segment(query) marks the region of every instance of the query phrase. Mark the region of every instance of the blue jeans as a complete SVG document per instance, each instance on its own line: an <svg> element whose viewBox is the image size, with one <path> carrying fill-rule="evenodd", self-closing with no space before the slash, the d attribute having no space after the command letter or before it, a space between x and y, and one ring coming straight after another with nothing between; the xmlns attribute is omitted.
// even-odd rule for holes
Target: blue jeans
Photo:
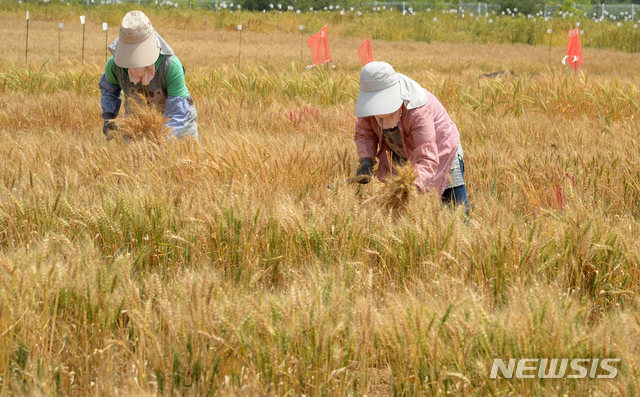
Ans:
<svg viewBox="0 0 640 397"><path fill-rule="evenodd" d="M467 196L465 184L460 186L445 189L441 197L442 203L449 205L449 204L458 205L465 205L465 211L468 217L470 209ZM457 159L460 163L460 169L463 181L464 179L464 163L462 159Z"/></svg>

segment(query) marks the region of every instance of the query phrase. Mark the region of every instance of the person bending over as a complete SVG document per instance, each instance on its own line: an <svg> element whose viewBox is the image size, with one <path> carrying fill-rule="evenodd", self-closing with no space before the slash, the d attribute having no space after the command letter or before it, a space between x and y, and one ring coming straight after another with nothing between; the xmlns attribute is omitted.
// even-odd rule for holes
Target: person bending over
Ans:
<svg viewBox="0 0 640 397"><path fill-rule="evenodd" d="M140 11L131 11L124 16L117 39L110 44L109 49L112 55L106 64L105 71L99 82L101 97L102 116L104 121L103 132L108 140L112 137L111 132L117 128L115 121L121 106L121 93L124 92L124 104L125 116L132 111L130 101L135 100L141 105L154 105L168 120L165 125L170 131L170 136L197 138L197 112L193 101L185 82L185 70L171 48L153 28L147 16Z"/></svg>
<svg viewBox="0 0 640 397"><path fill-rule="evenodd" d="M410 161L416 172L414 183L417 192L434 191L440 195L443 202L464 205L468 214L469 208L464 178L463 151L458 130L445 109L435 96L408 77L395 71L392 66L384 62L371 62L363 67L360 76L360 87L355 112L357 119L354 138L357 148L360 164L357 174L360 183L369 183L374 161L378 160L379 180L384 181L395 171L394 167Z"/></svg>

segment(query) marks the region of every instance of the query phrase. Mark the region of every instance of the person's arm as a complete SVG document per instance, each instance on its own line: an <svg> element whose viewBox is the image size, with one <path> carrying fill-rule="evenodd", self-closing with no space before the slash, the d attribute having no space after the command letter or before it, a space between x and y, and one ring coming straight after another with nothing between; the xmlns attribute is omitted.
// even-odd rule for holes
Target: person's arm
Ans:
<svg viewBox="0 0 640 397"><path fill-rule="evenodd" d="M180 136L183 131L195 129L194 121L189 121L189 115L190 105L187 99L189 93L185 81L185 76L183 67L178 58L174 56L172 63L167 74L166 82L167 90L167 97L164 117L169 118L166 124L171 129L174 136Z"/></svg>
<svg viewBox="0 0 640 397"><path fill-rule="evenodd" d="M414 184L421 191L429 191L433 189L433 179L437 171L439 164L439 157L438 148L436 142L436 134L432 111L429 103L418 108L410 110L406 116L409 122L409 129L414 140L415 148L410 157L417 175Z"/></svg>
<svg viewBox="0 0 640 397"><path fill-rule="evenodd" d="M362 176L358 181L360 183L369 183L371 179L372 171L378 147L378 143L379 139L373 130L370 119L366 117L364 118L358 118L355 128L355 134L354 139L356 143L360 164L359 168L355 176Z"/></svg>
<svg viewBox="0 0 640 397"><path fill-rule="evenodd" d="M365 117L363 118L359 118L355 126L355 130L354 141L355 141L360 162L367 158L371 159L375 163L376 156L378 149L379 137L374 131L369 117Z"/></svg>
<svg viewBox="0 0 640 397"><path fill-rule="evenodd" d="M121 105L121 88L118 84L115 72L115 64L113 61L113 57L111 57L105 67L105 71L99 82L99 86L101 94L101 103L103 123L103 132L108 139L110 136L109 132L117 128L113 120L118 116Z"/></svg>

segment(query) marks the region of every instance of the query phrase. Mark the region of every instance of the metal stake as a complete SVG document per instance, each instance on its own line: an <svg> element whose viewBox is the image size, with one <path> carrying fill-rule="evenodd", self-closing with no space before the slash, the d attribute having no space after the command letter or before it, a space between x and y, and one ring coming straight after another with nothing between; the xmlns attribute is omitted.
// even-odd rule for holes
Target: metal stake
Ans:
<svg viewBox="0 0 640 397"><path fill-rule="evenodd" d="M83 25L83 29L82 46L82 64L84 64L84 56L85 38L85 16L83 15L84 16L80 16L81 24Z"/></svg>
<svg viewBox="0 0 640 397"><path fill-rule="evenodd" d="M105 63L108 59L108 24L107 22L103 22L103 29L105 32Z"/></svg>
<svg viewBox="0 0 640 397"><path fill-rule="evenodd" d="M300 25L301 37L301 51L300 62L302 66L303 56L304 36L304 26L302 25Z"/></svg>
<svg viewBox="0 0 640 397"><path fill-rule="evenodd" d="M63 26L63 23L60 23L59 26L59 59L59 64L61 61L61 30Z"/></svg>
<svg viewBox="0 0 640 397"><path fill-rule="evenodd" d="M550 66L551 50L551 36L552 30L550 29L548 29L547 32L549 36L549 68L550 70Z"/></svg>
<svg viewBox="0 0 640 397"><path fill-rule="evenodd" d="M242 25L238 25L238 29L240 32L239 48L238 63L238 70L240 67L241 52L242 34Z"/></svg>
<svg viewBox="0 0 640 397"><path fill-rule="evenodd" d="M27 11L26 16L26 36L25 55L25 63L27 66L28 62L28 40L29 22L29 11Z"/></svg>
<svg viewBox="0 0 640 397"><path fill-rule="evenodd" d="M84 64L84 55L85 37L85 26L83 23L83 34L82 51L82 64Z"/></svg>

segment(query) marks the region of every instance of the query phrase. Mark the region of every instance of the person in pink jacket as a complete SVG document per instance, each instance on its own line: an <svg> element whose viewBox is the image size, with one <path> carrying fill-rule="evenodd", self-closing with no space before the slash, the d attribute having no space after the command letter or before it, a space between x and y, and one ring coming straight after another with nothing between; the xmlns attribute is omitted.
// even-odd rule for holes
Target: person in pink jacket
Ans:
<svg viewBox="0 0 640 397"><path fill-rule="evenodd" d="M379 180L384 181L395 171L394 166L410 162L416 171L415 187L418 192L435 191L441 196L443 202L464 205L468 212L469 208L464 179L464 163L459 131L443 106L434 95L408 77L396 72L391 65L384 62L371 62L364 66L360 75L360 88L355 111L358 120L355 126L355 141L360 162L357 179L361 183L369 183L375 159L379 161Z"/></svg>

